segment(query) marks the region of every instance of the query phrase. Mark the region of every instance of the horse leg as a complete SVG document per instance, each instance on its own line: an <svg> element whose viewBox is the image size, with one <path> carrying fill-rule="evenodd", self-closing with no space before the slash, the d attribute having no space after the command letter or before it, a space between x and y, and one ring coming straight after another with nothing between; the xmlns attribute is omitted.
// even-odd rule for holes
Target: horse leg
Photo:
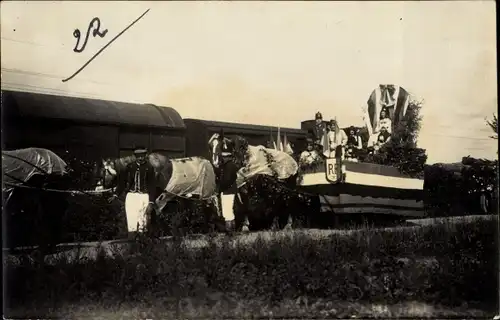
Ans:
<svg viewBox="0 0 500 320"><path fill-rule="evenodd" d="M284 228L286 230L291 230L293 225L293 219L291 214L289 212L288 216L287 223Z"/></svg>
<svg viewBox="0 0 500 320"><path fill-rule="evenodd" d="M303 227L304 222L302 218L303 213L308 211L305 202L297 192L291 194L286 203L288 215L287 220L285 227L286 230Z"/></svg>
<svg viewBox="0 0 500 320"><path fill-rule="evenodd" d="M291 230L293 227L293 220L292 211L297 209L295 204L288 195L284 194L281 194L280 197L281 199L278 200L279 205L277 209L278 211L279 209L278 215L280 216L281 224L280 222L280 227L284 230Z"/></svg>
<svg viewBox="0 0 500 320"><path fill-rule="evenodd" d="M249 232L249 225L250 225L248 217L248 201L249 199L247 197L247 203L243 203L240 198L240 201L242 205L243 211L243 219L241 232ZM238 192L237 196L240 197L240 194ZM248 197L248 193L246 196Z"/></svg>
<svg viewBox="0 0 500 320"><path fill-rule="evenodd" d="M278 230L279 228L279 217L277 216L276 215L273 219L273 221L271 226L271 230L274 231Z"/></svg>
<svg viewBox="0 0 500 320"><path fill-rule="evenodd" d="M243 201L243 195L239 192L237 192L234 198L233 207L233 211L235 218L235 231L240 231L240 227L242 232L249 232L248 207L248 201ZM249 195L244 194L245 200Z"/></svg>
<svg viewBox="0 0 500 320"><path fill-rule="evenodd" d="M207 232L211 233L214 232L220 232L224 233L228 231L225 225L225 220L222 214L221 215L221 210L219 204L218 198L215 198L211 201L201 203L203 214L206 218L205 224L208 228Z"/></svg>
<svg viewBox="0 0 500 320"><path fill-rule="evenodd" d="M249 232L249 222L248 217L245 213L244 217L242 229L242 232Z"/></svg>

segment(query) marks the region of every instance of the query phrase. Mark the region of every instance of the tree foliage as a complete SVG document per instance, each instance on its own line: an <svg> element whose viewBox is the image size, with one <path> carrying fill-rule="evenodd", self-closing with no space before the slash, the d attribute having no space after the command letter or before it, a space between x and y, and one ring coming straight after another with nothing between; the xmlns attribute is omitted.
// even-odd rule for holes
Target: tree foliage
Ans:
<svg viewBox="0 0 500 320"><path fill-rule="evenodd" d="M425 190L426 194L425 205L430 216L443 216L473 214L479 213L484 214L480 206L480 197L484 195L489 198L490 202L489 213L497 212L496 190L498 185L498 160L493 161L468 157L463 157L461 163L446 164L440 163L434 164L425 168Z"/></svg>
<svg viewBox="0 0 500 320"><path fill-rule="evenodd" d="M493 115L493 119L491 120L486 120L487 124L492 130L494 134L495 135L489 136L494 139L498 139L498 130L497 115Z"/></svg>

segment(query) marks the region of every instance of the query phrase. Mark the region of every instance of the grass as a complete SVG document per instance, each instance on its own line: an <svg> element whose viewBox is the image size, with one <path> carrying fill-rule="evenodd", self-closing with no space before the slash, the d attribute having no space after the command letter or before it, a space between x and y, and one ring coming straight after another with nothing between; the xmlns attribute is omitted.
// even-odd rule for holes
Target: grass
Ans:
<svg viewBox="0 0 500 320"><path fill-rule="evenodd" d="M369 229L318 237L306 231L273 234L269 237L259 236L252 242L231 239L227 237L210 239L207 246L195 249L180 241L167 245L145 240L137 246L135 254L121 254L111 257L101 254L95 261L85 260L73 262L63 256L54 266L29 261L22 265L4 264L6 275L6 316L35 317L58 316L64 318L148 318L279 317L344 317L377 315L381 317L492 316L497 308L498 281L496 220L477 220L453 223L445 222L414 228L402 228L397 230Z"/></svg>

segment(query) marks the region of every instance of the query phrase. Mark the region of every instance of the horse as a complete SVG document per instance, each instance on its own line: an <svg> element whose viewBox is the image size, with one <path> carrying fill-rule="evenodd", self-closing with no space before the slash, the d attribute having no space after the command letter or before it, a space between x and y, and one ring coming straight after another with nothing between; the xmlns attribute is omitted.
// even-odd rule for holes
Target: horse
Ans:
<svg viewBox="0 0 500 320"><path fill-rule="evenodd" d="M155 188L156 208L149 219L146 229L154 230L154 235L169 229L173 232L177 232L183 228L188 226L202 233L213 231L226 232L225 222L220 213L218 195L221 189L218 185L214 169L211 162L201 157L170 159L158 153L151 153L147 155L147 160L155 172ZM116 187L125 183L123 178L130 164L136 161L136 157L132 155L116 159L103 159L100 171L103 188L107 189ZM186 207L192 209L194 203L200 204L204 218L194 213L191 217L184 213ZM175 209L179 216L169 214Z"/></svg>
<svg viewBox="0 0 500 320"><path fill-rule="evenodd" d="M49 254L55 250L55 246L63 240L63 221L68 205L68 193L62 192L69 189L71 183L66 162L56 154L48 149L38 148L26 148L9 151L2 151L2 166L4 185L2 189L4 201L4 210L2 214L5 219L7 235L4 239L3 246L11 249L21 246L34 246L38 245L42 254ZM60 190L60 193L53 190Z"/></svg>
<svg viewBox="0 0 500 320"><path fill-rule="evenodd" d="M240 136L225 137L222 131L213 135L209 141L212 164L222 172L220 176L229 176L224 171L232 172L237 171L236 182L237 189L233 204L233 210L235 217L235 226L236 230L245 232L269 229L277 224L279 229L290 229L301 220L303 220L309 199L304 195L296 191L298 171L298 164L291 156L283 152L266 148L262 146L250 146L246 140ZM232 177L226 179L232 181Z"/></svg>

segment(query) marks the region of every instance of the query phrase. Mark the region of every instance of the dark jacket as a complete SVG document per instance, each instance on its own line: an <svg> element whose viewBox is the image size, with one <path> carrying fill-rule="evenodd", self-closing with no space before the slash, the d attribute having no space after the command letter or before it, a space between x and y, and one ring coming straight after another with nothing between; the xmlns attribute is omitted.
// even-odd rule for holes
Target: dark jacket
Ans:
<svg viewBox="0 0 500 320"><path fill-rule="evenodd" d="M127 166L125 174L121 175L121 179L119 179L117 188L116 192L119 197L125 196L126 192L134 192L147 193L149 196L149 201L154 202L158 196L157 187L157 178L156 173L153 166L149 162L139 165L136 161ZM136 187L136 172L139 171L139 181Z"/></svg>
<svg viewBox="0 0 500 320"><path fill-rule="evenodd" d="M350 135L349 133L347 141L347 146L350 147L354 148L358 148L359 140L359 136L355 134L354 135Z"/></svg>
<svg viewBox="0 0 500 320"><path fill-rule="evenodd" d="M391 135L390 133L386 131L387 132L381 132L379 133L377 141L378 141L379 138L380 140L380 136L383 136L384 140L384 142L388 140L389 137L390 139Z"/></svg>
<svg viewBox="0 0 500 320"><path fill-rule="evenodd" d="M322 122L318 124L315 124L314 129L314 139L316 142L321 141L321 140L324 135L326 131L326 126L324 122Z"/></svg>

